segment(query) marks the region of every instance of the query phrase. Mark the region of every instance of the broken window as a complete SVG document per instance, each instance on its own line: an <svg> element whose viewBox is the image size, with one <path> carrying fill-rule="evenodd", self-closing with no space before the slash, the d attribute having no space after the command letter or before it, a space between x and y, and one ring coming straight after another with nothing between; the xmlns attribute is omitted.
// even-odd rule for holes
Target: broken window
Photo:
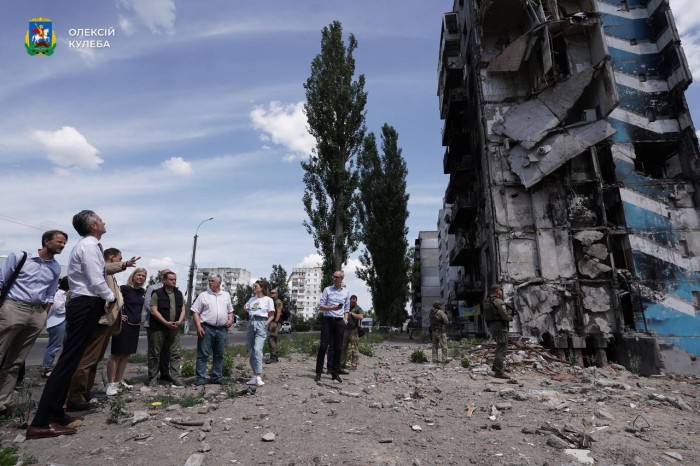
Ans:
<svg viewBox="0 0 700 466"><path fill-rule="evenodd" d="M635 159L634 163L636 171L654 179L683 178L683 170L679 153L679 145L678 141L664 142L640 142L634 144L635 154Z"/></svg>
<svg viewBox="0 0 700 466"><path fill-rule="evenodd" d="M634 270L634 265L629 243L625 234L617 234L611 233L610 238L610 242L612 249L613 260L617 269L623 269L631 271Z"/></svg>

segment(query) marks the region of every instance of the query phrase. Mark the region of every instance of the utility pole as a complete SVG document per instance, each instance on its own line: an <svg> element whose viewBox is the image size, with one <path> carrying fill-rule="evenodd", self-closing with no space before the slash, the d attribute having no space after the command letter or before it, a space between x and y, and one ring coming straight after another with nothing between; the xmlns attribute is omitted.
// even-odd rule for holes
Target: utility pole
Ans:
<svg viewBox="0 0 700 466"><path fill-rule="evenodd" d="M189 271L187 291L186 315L184 333L188 334L191 327L191 310L193 287L194 273L196 265L195 266L196 247L197 245L198 231L202 224L213 219L213 217L200 222L196 229L193 241L193 246L190 266Z"/></svg>

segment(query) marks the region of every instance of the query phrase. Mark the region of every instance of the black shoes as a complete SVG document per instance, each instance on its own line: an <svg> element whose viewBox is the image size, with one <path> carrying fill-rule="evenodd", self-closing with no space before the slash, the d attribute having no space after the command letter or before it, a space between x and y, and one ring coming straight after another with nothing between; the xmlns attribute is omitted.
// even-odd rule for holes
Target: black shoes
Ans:
<svg viewBox="0 0 700 466"><path fill-rule="evenodd" d="M333 375L332 378L332 380L334 380L338 382L338 383L342 383L342 380L339 375Z"/></svg>
<svg viewBox="0 0 700 466"><path fill-rule="evenodd" d="M338 372L338 374L344 375L348 375L350 373L344 369L340 369Z"/></svg>
<svg viewBox="0 0 700 466"><path fill-rule="evenodd" d="M316 374L315 378L314 376L314 381L316 382L320 382L321 378L321 374Z"/></svg>
<svg viewBox="0 0 700 466"><path fill-rule="evenodd" d="M87 401L83 401L81 402L74 403L68 402L66 405L66 411L75 412L85 411L89 411L93 409L93 406Z"/></svg>

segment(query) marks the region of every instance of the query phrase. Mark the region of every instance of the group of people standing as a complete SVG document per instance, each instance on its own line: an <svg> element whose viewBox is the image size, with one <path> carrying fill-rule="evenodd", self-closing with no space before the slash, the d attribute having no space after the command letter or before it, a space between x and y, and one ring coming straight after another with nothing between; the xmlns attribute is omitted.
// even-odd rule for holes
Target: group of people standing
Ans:
<svg viewBox="0 0 700 466"><path fill-rule="evenodd" d="M77 433L75 427L84 417L67 415L67 411L89 411L97 368L111 340L111 353L107 365L106 395L111 396L131 387L124 379L128 357L137 351L139 335L144 313L148 344L148 385L154 387L162 380L181 387L179 327L185 319L184 298L177 285L176 273L166 269L159 274L160 282L144 288L148 271L139 267L131 273L125 285L119 286L114 275L136 265L140 257L123 260L121 252L115 248L104 249L100 242L107 229L105 223L95 211L84 210L73 216L72 225L81 237L69 255L67 277L60 278L61 269L54 256L61 253L68 240L68 233L52 229L42 235L42 248L36 252L10 253L0 272L0 414L9 415L9 402L17 381L17 376L38 336L46 325L49 341L42 363L42 377L47 379L34 416L26 432L27 440ZM333 284L323 290L319 305L323 317L315 380L320 381L326 354L332 379L340 383L349 359L351 371L357 369L359 329L364 313L343 283L344 273L339 269L333 275ZM198 337L195 385L223 383L223 362L228 330L234 322L231 294L221 289L222 277L215 273L208 278L209 288L198 296L191 308ZM268 340L271 352L266 364L278 362L277 347L283 304L276 289L270 291L266 282L260 279L253 285L254 294L243 307L249 315L247 335L252 373L248 385L263 386L263 344ZM210 379L205 375L209 357L213 358ZM53 362L60 349L60 357L53 368Z"/></svg>

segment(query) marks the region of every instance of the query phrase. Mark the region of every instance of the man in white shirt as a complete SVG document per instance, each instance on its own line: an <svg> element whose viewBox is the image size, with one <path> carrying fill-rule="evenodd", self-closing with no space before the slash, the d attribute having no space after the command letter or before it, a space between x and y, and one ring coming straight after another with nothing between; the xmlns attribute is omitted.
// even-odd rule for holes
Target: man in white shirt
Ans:
<svg viewBox="0 0 700 466"><path fill-rule="evenodd" d="M67 416L63 407L66 400L71 378L79 363L89 339L97 327L100 317L109 311L107 305L116 302L115 296L107 284L102 247L99 241L106 231L105 222L92 210L84 210L73 216L73 226L82 237L71 251L68 266L68 275L71 298L66 306L67 333L64 347L55 368L45 384L35 415L26 433L26 439L52 437L77 433L76 429L68 425L82 418Z"/></svg>
<svg viewBox="0 0 700 466"><path fill-rule="evenodd" d="M209 275L209 289L198 296L191 308L193 320L197 330L198 340L197 348L198 354L196 364L195 385L206 385L206 368L209 357L213 352L213 359L211 383L218 384L223 383L223 360L228 331L233 322L233 310L230 293L221 290L222 277L218 274Z"/></svg>

